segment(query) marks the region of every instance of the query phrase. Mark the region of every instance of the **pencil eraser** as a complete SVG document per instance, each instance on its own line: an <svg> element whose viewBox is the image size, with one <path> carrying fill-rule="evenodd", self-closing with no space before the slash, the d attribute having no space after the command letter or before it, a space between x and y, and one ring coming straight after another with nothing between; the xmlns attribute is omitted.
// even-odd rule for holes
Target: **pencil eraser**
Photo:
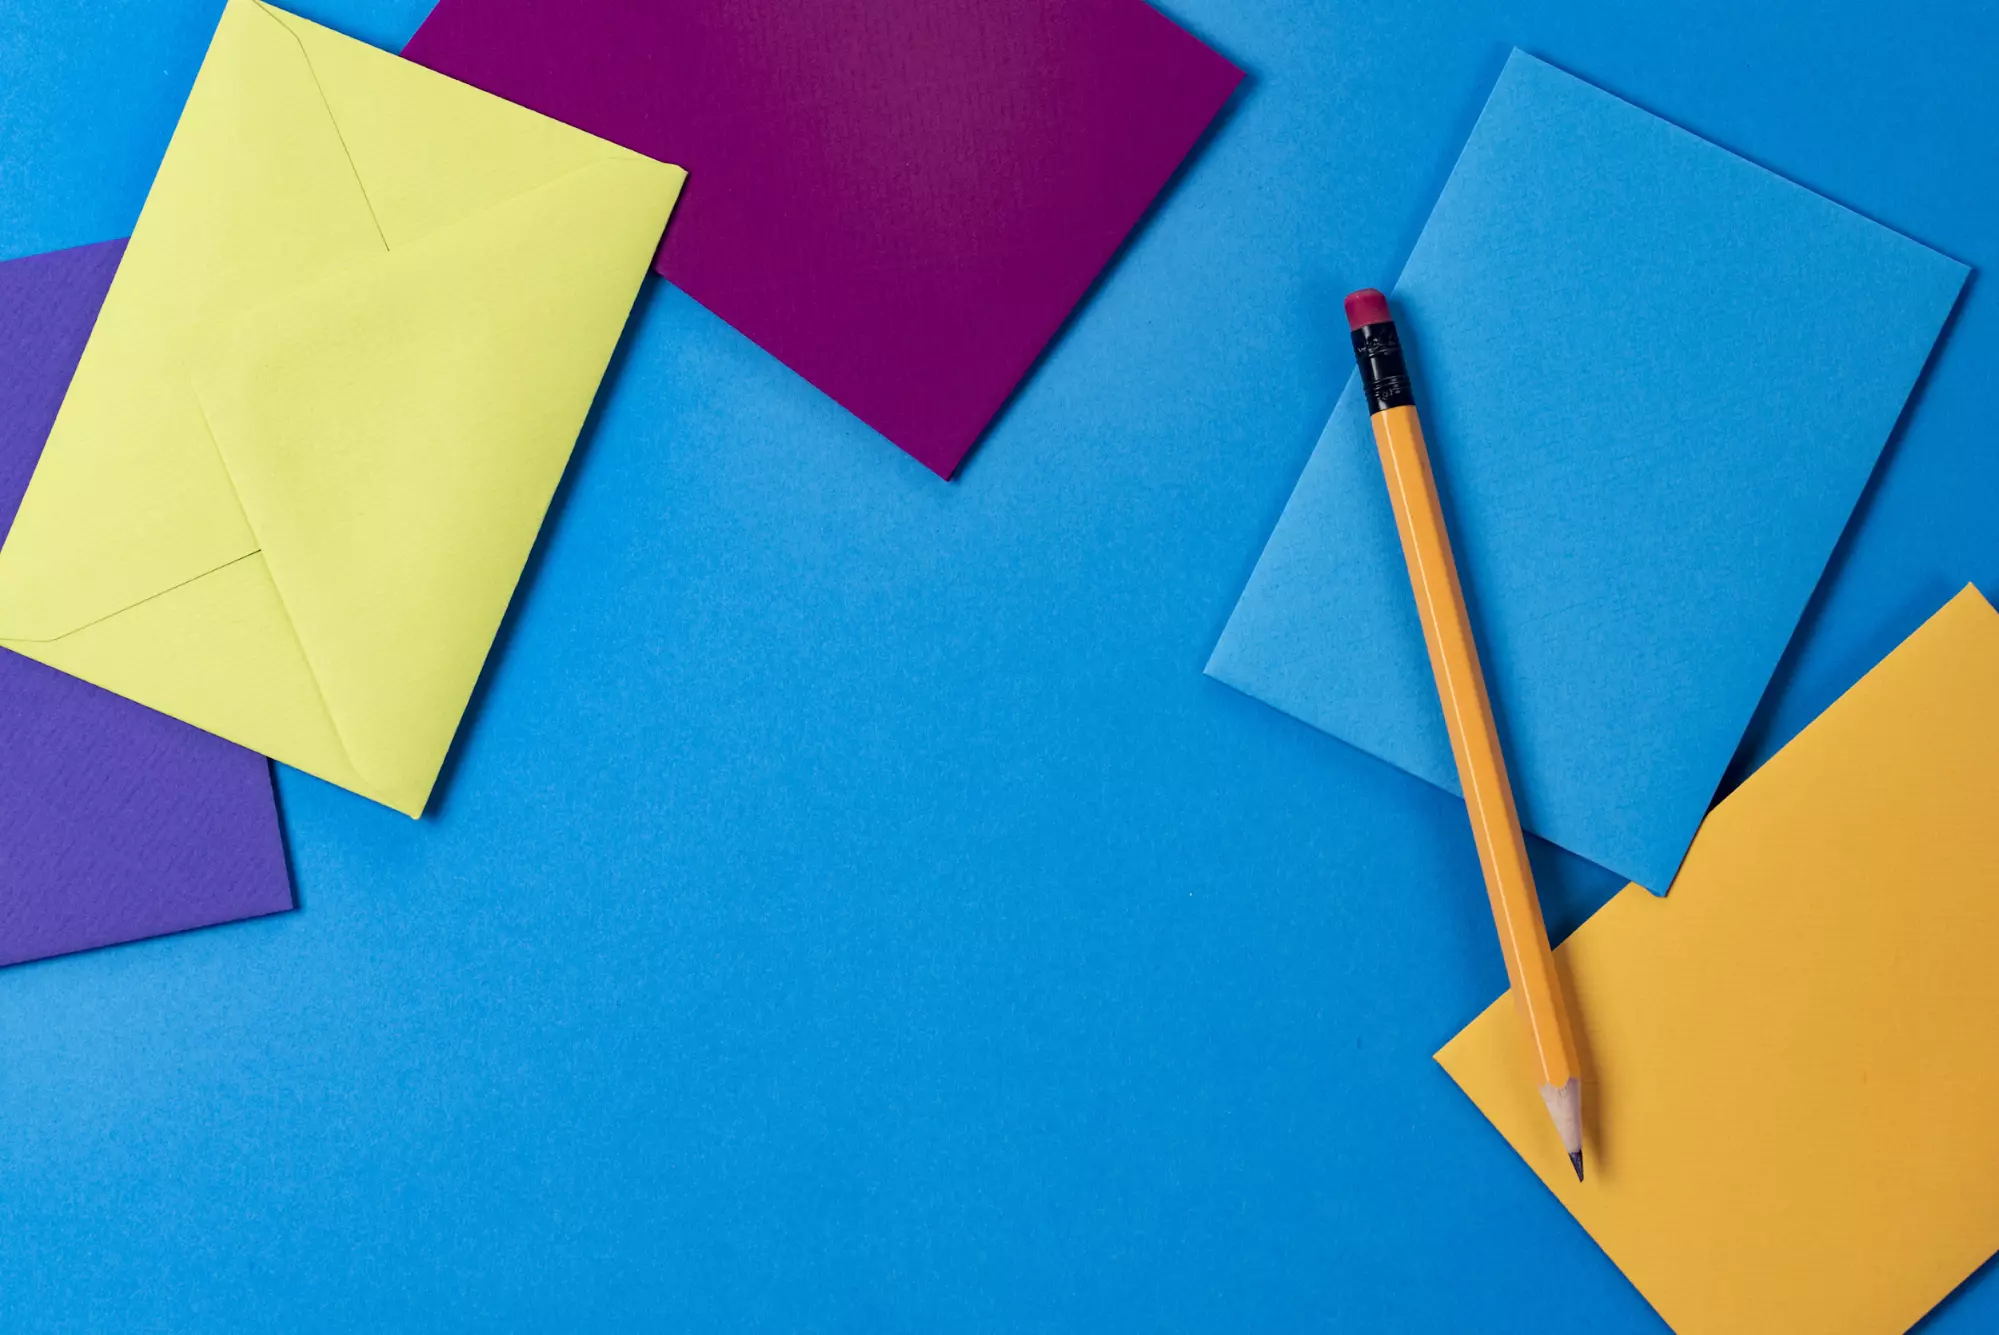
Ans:
<svg viewBox="0 0 1999 1335"><path fill-rule="evenodd" d="M1359 329L1367 325L1387 322L1390 318L1387 302L1383 293L1376 289L1368 288L1353 292L1345 298L1344 307L1351 329Z"/></svg>

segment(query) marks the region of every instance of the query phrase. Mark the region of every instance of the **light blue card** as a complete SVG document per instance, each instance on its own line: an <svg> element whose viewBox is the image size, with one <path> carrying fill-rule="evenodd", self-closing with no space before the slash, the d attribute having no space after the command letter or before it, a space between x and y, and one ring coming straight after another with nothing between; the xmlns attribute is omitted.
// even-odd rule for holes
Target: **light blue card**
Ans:
<svg viewBox="0 0 1999 1335"><path fill-rule="evenodd" d="M1659 892L1667 888L1969 272L1960 264L1516 50L1509 60L1390 298L1406 350L1524 822L1532 832ZM1449 791L1460 791L1362 398L1350 380L1207 666L1209 674Z"/></svg>

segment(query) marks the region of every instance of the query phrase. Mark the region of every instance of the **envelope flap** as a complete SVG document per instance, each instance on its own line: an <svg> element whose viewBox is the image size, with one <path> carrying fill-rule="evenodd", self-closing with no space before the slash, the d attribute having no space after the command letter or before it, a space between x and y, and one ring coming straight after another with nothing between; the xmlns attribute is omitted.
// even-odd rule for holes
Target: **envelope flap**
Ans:
<svg viewBox="0 0 1999 1335"><path fill-rule="evenodd" d="M395 806L419 810L438 771L683 179L678 169L628 155L596 163L249 313L195 358L194 386L329 712L356 767L396 795Z"/></svg>
<svg viewBox="0 0 1999 1335"><path fill-rule="evenodd" d="M50 641L246 555L255 545L186 380L183 355L196 329L384 249L384 243L298 43L254 4L238 0L225 10L53 428L0 561L0 639Z"/></svg>
<svg viewBox="0 0 1999 1335"><path fill-rule="evenodd" d="M388 245L397 247L601 159L639 157L629 150L281 10L260 3L259 8L290 35L303 53Z"/></svg>

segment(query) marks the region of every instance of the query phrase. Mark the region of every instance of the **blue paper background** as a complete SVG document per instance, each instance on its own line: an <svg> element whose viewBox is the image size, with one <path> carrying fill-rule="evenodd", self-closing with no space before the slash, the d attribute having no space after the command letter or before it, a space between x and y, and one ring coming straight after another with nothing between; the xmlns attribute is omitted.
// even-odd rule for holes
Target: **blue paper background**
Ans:
<svg viewBox="0 0 1999 1335"><path fill-rule="evenodd" d="M1511 55L1391 296L1434 451L1434 464L1524 827L1564 849L1665 894L1968 276L1964 266L1520 51ZM1453 793L1461 791L1358 378L1351 378L1206 667L1211 675Z"/></svg>
<svg viewBox="0 0 1999 1335"><path fill-rule="evenodd" d="M12 1330L676 1329L706 1331L1658 1331L1664 1328L1428 1058L1503 985L1461 810L1441 793L1201 676L1201 667L1349 369L1340 295L1397 272L1511 43L1520 45L1977 267L1999 266L1999 17L1969 5L1843 3L1172 0L1171 11L1252 71L1252 87L955 484L944 486L670 288L651 288L432 818L419 825L291 772L279 779L302 913L0 972L0 1323ZM0 12L0 255L100 239L130 228L220 2L12 0ZM1749 748L1753 759L1788 736L1969 578L1999 588L1999 467L1992 434L1999 314L1977 277ZM315 0L307 14L390 46L415 29L422 4ZM1984 1332L1999 1323L1999 1280L1954 1298L1929 1332ZM1568 923L1611 888L1579 863L1550 860Z"/></svg>

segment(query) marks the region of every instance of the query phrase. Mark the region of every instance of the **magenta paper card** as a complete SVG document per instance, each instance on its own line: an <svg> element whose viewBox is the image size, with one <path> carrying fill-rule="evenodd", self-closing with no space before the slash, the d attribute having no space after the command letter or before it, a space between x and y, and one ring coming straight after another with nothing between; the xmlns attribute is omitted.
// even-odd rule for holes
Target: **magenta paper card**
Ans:
<svg viewBox="0 0 1999 1335"><path fill-rule="evenodd" d="M441 72L689 171L689 182L656 264L661 273L932 470L950 476L1239 83L1239 69L1139 0L443 0L402 54Z"/></svg>
<svg viewBox="0 0 1999 1335"><path fill-rule="evenodd" d="M291 909L292 901L267 762L265 758L0 648L0 964L10 964ZM0 538L10 526L125 246L119 240L0 263Z"/></svg>

